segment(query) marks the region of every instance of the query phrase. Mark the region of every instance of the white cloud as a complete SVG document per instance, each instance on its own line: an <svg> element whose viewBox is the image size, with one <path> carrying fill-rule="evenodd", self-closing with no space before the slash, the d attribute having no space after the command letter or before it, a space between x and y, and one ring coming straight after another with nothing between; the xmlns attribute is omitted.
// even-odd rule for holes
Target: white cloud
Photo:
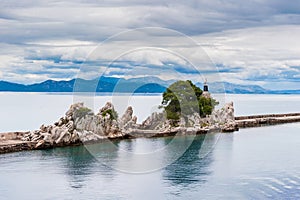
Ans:
<svg viewBox="0 0 300 200"><path fill-rule="evenodd" d="M243 1L231 0L225 2L221 0L205 1L186 1L156 0L152 1L138 0L124 1L120 0L112 1L106 0L102 1L88 0L61 1L55 0L41 1L31 0L27 1L3 0L0 4L1 8L0 13L0 78L4 80L27 83L49 79L63 79L75 77L78 69L82 66L86 68L92 67L85 72L87 77L95 76L103 71L106 65L118 58L121 65L108 69L105 73L115 76L138 76L146 73L166 79L176 77L180 68L160 71L158 66L168 66L164 63L176 63L189 69L186 59L191 60L198 70L211 80L220 80L217 74L213 73L215 69L213 63L219 65L220 75L223 80L238 83L257 83L271 87L268 83L273 81L290 82L296 82L299 77L299 70L292 67L300 66L299 58L300 50L300 4L298 0L288 3L278 0ZM184 33L190 36L201 45L202 49L187 38L166 30L156 31L150 31L137 30L133 33L129 32L104 42L98 49L94 49L98 44L112 35L124 31L145 26L154 26L170 28ZM159 47L158 51L151 51L147 50L130 52L127 51L146 47ZM190 73L189 78L196 79L199 75ZM100 62L94 64L95 59ZM100 68L94 72L95 67ZM127 52L125 56L119 56ZM86 59L86 63L80 64Z"/></svg>
<svg viewBox="0 0 300 200"><path fill-rule="evenodd" d="M211 58L217 65L219 63L231 67L241 67L242 69L239 73L235 73L232 77L226 77L227 73L223 75L225 80L238 82L241 80L248 84L250 80L256 81L265 78L265 82L274 81L297 81L295 76L292 74L287 74L287 72L296 72L290 66L300 66L299 58L300 50L300 26L278 26L268 27L252 28L228 31L216 34L209 34L205 36L196 37L200 44L203 43L203 47Z"/></svg>

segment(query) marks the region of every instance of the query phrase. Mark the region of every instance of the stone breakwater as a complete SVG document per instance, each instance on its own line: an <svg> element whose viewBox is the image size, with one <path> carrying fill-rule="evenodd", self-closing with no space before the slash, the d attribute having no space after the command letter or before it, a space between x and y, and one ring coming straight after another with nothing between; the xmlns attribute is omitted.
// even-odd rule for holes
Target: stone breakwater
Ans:
<svg viewBox="0 0 300 200"><path fill-rule="evenodd" d="M300 113L289 113L287 114L273 114L259 115L245 116L235 117L235 121L238 127L241 128L260 127L260 126L271 125L281 124L288 123L300 122Z"/></svg>
<svg viewBox="0 0 300 200"><path fill-rule="evenodd" d="M30 133L28 132L9 132L11 133L6 133L0 134L0 153L6 153L10 152L15 151L29 150L34 148L35 144L31 142L26 142L22 141L22 137L23 139L24 135Z"/></svg>

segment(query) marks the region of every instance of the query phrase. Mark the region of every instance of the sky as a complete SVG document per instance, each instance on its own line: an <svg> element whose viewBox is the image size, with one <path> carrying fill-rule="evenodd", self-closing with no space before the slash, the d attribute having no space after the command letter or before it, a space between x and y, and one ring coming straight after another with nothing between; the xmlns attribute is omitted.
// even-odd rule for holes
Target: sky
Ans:
<svg viewBox="0 0 300 200"><path fill-rule="evenodd" d="M48 79L59 80L66 80L78 77L89 79L102 75L127 78L147 76L155 76L165 80L177 78L182 78L194 80L206 79L210 82L221 81L242 84L259 85L269 89L300 89L300 0L289 1L275 0L254 0L250 1L228 0L189 0L185 1L173 0L154 0L150 1L140 0L76 0L68 1L48 0L44 1L30 0L23 1L11 0L1 0L0 5L0 80L29 84L44 81Z"/></svg>

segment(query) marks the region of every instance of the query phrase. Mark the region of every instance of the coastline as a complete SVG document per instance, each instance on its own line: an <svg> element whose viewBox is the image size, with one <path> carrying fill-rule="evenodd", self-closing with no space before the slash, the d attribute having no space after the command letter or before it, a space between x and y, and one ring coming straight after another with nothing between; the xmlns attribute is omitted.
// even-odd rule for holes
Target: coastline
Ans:
<svg viewBox="0 0 300 200"><path fill-rule="evenodd" d="M100 138L96 140L86 141L85 142L79 141L68 143L64 143L54 144L50 146L38 145L38 141L26 141L21 139L30 132L16 132L0 133L0 154L31 150L39 150L59 147L74 146L82 145L86 144L99 143L109 140L118 140L138 138L153 138L175 136L194 135L198 135L202 134L223 132L224 133L229 132L233 132L237 131L241 128L249 128L266 126L270 126L288 123L293 123L300 122L300 113L288 113L286 114L273 114L259 115L243 116L235 117L235 123L238 125L234 129L230 128L229 129L213 128L178 127L171 129L168 131L161 131L149 130L133 129L129 132L116 136L112 137Z"/></svg>

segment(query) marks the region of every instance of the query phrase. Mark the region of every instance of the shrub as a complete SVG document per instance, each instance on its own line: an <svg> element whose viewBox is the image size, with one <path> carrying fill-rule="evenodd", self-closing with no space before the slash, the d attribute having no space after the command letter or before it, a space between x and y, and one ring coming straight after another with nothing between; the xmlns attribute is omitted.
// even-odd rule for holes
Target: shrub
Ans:
<svg viewBox="0 0 300 200"><path fill-rule="evenodd" d="M102 112L102 116L105 117L107 113L110 115L110 119L113 120L117 120L118 118L118 114L115 110L111 109L107 109L109 110L104 110L106 111Z"/></svg>

